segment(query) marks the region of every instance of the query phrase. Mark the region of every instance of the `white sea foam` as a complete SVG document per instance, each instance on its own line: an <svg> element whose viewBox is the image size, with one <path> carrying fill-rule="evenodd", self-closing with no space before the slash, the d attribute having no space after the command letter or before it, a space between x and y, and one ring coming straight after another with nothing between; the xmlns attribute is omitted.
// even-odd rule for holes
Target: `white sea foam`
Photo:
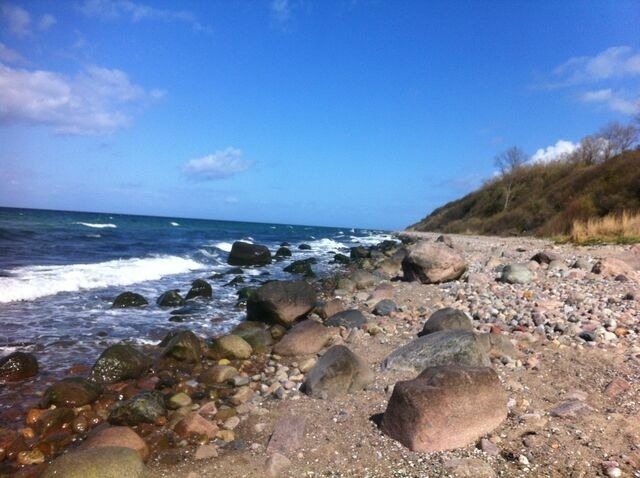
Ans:
<svg viewBox="0 0 640 478"><path fill-rule="evenodd" d="M316 240L309 243L312 247L312 250L329 251L339 251L347 248L348 247L344 244L335 240L327 238L321 238L323 239Z"/></svg>
<svg viewBox="0 0 640 478"><path fill-rule="evenodd" d="M117 225L110 223L96 223L78 222L73 223L75 224L82 225L88 227L101 229L104 228L117 228Z"/></svg>
<svg viewBox="0 0 640 478"><path fill-rule="evenodd" d="M215 247L225 252L230 252L232 248L232 244L227 242L219 242L212 245Z"/></svg>
<svg viewBox="0 0 640 478"><path fill-rule="evenodd" d="M191 259L170 255L152 257L110 261L90 264L76 264L60 266L31 266L18 268L10 270L12 277L0 277L0 303L33 299L63 292L69 292L113 286L121 286L159 279L165 276L184 273L195 270L206 268L207 266Z"/></svg>
<svg viewBox="0 0 640 478"><path fill-rule="evenodd" d="M176 227L179 226L181 225L177 222L173 221L172 220L169 224Z"/></svg>

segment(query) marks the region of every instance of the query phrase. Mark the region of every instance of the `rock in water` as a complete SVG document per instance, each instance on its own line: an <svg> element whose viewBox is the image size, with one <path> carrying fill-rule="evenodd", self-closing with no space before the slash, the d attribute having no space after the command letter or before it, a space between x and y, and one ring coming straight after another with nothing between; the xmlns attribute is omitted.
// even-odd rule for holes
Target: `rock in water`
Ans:
<svg viewBox="0 0 640 478"><path fill-rule="evenodd" d="M260 245L256 245L240 241L237 241L233 243L227 262L229 265L246 266L258 266L271 264L272 258L269 250L266 246Z"/></svg>
<svg viewBox="0 0 640 478"><path fill-rule="evenodd" d="M355 309L350 309L343 311L339 312L330 317L326 320L325 324L330 327L337 327L341 326L347 328L358 328L366 324L367 321L363 314L359 310Z"/></svg>
<svg viewBox="0 0 640 478"><path fill-rule="evenodd" d="M138 453L130 448L120 447L102 447L72 452L56 458L40 477L45 478L133 478L143 478L145 474L145 466Z"/></svg>
<svg viewBox="0 0 640 478"><path fill-rule="evenodd" d="M114 383L129 379L137 379L150 368L152 362L150 358L138 351L130 345L122 344L117 344L109 347L103 352L93 366L89 375L89 380L99 383Z"/></svg>
<svg viewBox="0 0 640 478"><path fill-rule="evenodd" d="M117 296L112 305L112 308L120 308L139 307L148 305L148 302L142 295L128 291L124 292Z"/></svg>
<svg viewBox="0 0 640 478"><path fill-rule="evenodd" d="M102 391L101 387L89 381L82 377L69 377L61 380L50 386L45 392L40 403L40 408L47 408L51 405L58 407L80 407L93 402L101 395Z"/></svg>
<svg viewBox="0 0 640 478"><path fill-rule="evenodd" d="M290 327L294 322L309 313L315 306L317 298L314 288L305 281L273 281L265 284L256 289L247 301L247 320L281 324L286 327Z"/></svg>
<svg viewBox="0 0 640 478"><path fill-rule="evenodd" d="M384 433L397 440L412 451L423 452L433 452L463 447L473 442L483 435L492 431L507 417L506 396L498 377L494 370L488 367L441 366L427 368L419 376L412 380L398 382L395 386L382 420L381 428Z"/></svg>
<svg viewBox="0 0 640 478"><path fill-rule="evenodd" d="M174 289L166 292L160 295L156 301L157 305L161 307L180 307L184 305L185 301L179 293L178 289Z"/></svg>
<svg viewBox="0 0 640 478"><path fill-rule="evenodd" d="M282 246L276 251L275 256L277 258L290 257L292 256L292 252L289 248L285 246Z"/></svg>
<svg viewBox="0 0 640 478"><path fill-rule="evenodd" d="M192 286L188 293L187 292L186 301L194 298L199 297L210 299L212 297L213 293L211 285L206 281L202 279L197 279L192 282Z"/></svg>
<svg viewBox="0 0 640 478"><path fill-rule="evenodd" d="M431 333L444 330L462 330L473 331L473 325L471 320L468 315L464 311L456 309L450 307L446 307L435 311L424 324L423 329L417 336L422 336Z"/></svg>
<svg viewBox="0 0 640 478"><path fill-rule="evenodd" d="M336 345L327 350L309 372L303 384L303 391L308 395L318 398L330 398L340 394L349 393L363 389L373 381L374 377L372 370L364 361L344 345Z"/></svg>
<svg viewBox="0 0 640 478"><path fill-rule="evenodd" d="M467 269L467 265L463 257L452 249L444 245L421 241L414 246L402 262L402 267L404 274L404 279L408 281L419 281L425 284L431 284L445 282L458 279L462 276Z"/></svg>
<svg viewBox="0 0 640 478"><path fill-rule="evenodd" d="M509 264L504 267L501 273L500 281L512 284L524 284L529 282L533 279L533 274L526 264Z"/></svg>
<svg viewBox="0 0 640 478"><path fill-rule="evenodd" d="M482 343L474 333L460 330L448 330L436 332L420 337L397 349L384 359L382 369L406 371L421 371L428 367L445 365L476 366L490 366L490 361Z"/></svg>
<svg viewBox="0 0 640 478"><path fill-rule="evenodd" d="M115 404L109 413L108 420L110 424L133 426L143 423L154 423L157 419L166 415L167 411L165 406L164 397L160 392L154 390L142 392L128 400Z"/></svg>
<svg viewBox="0 0 640 478"><path fill-rule="evenodd" d="M0 359L0 383L18 381L23 380L36 375L38 372L38 363L36 358L33 354L21 352L14 352Z"/></svg>

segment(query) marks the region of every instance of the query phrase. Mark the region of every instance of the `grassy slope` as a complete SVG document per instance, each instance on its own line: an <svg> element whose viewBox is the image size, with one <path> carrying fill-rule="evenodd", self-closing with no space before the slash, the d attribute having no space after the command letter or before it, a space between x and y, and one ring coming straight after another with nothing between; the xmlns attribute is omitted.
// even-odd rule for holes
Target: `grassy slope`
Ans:
<svg viewBox="0 0 640 478"><path fill-rule="evenodd" d="M516 234L541 235L549 236L569 233L574 220L584 220L624 211L640 212L640 150L627 152L600 164L590 165L578 165L559 162L526 166L506 177L490 181L477 191L434 210L429 216L408 228L413 230L458 233L510 235ZM508 208L504 210L505 194L509 180L513 183L511 200Z"/></svg>

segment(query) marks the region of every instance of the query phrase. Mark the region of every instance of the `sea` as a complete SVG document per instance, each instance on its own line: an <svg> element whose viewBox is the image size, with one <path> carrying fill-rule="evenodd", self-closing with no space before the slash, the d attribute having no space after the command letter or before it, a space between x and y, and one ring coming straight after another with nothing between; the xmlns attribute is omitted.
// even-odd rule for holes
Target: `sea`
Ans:
<svg viewBox="0 0 640 478"><path fill-rule="evenodd" d="M373 245L392 237L388 231L296 225L258 223L97 213L7 208L0 208L0 357L18 350L34 353L38 359L41 372L31 385L67 374L70 368L78 365L90 366L107 346L121 341L141 346L157 344L168 332L177 328L187 328L204 337L215 336L228 331L245 318L245 310L236 306L239 288L271 280L296 278L282 269L295 260L313 257L319 262L312 266L318 277L329 275L340 266L332 263L334 253L349 254L350 247ZM288 243L293 256L267 266L242 269L243 284L229 284L236 274L229 274L228 255L235 240L268 246L273 255L282 243ZM156 300L165 290L178 289L184 298L195 278L207 279L213 289L213 300L199 303L189 315L172 315L172 310L156 306ZM124 290L142 294L149 302L148 306L131 309L111 309L114 298ZM0 386L0 408L12 405L16 397L16 385ZM307 244L311 249L299 249L300 244Z"/></svg>

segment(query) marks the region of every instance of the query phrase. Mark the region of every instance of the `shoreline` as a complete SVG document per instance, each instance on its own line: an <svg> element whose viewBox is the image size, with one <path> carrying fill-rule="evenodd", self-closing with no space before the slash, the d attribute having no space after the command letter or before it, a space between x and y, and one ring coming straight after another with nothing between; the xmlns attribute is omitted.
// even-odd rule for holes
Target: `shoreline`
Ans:
<svg viewBox="0 0 640 478"><path fill-rule="evenodd" d="M629 251L628 246L554 246L548 241L526 238L500 238L450 235L456 250L462 252L469 266L467 280L431 285L383 279L350 291L344 289L324 296L325 301L338 297L346 309L360 309L367 322L363 328L339 329L328 345L345 344L372 368L375 379L365 390L325 400L310 397L297 390L305 375L303 362L319 358L317 353L285 357L265 351L248 359L230 360L244 378L233 391L246 390L247 400L234 406L236 413L226 412L226 386L221 388L223 399L217 399L218 418L212 417L223 437L198 446L183 438L164 451L154 453L147 465L153 476L186 476L193 478L223 471L228 476L263 476L270 470L268 449L271 435L285 416L303 417L306 424L298 442L284 453L287 461L277 476L440 476L445 471L459 477L463 466L473 466L490 474L473 476L568 476L592 476L617 467L627 474L640 467L637 430L631 422L639 416L639 405L627 399L638 395L638 367L640 360L637 317L639 297L637 271L625 282L569 266L578 259L589 259L592 265L597 258L616 257ZM516 347L518 357L494 357L493 365L509 398L509 414L506 421L486 437L496 447L497 455L477 449L477 442L455 450L428 454L412 452L379 431L371 416L385 411L394 383L415 377L415 373L379 370L383 358L415 336L431 313L443 307L454 307L471 314L475 331L500 333ZM508 263L525 262L541 250L552 250L566 266L555 270L546 265L533 267L535 278L530 283L514 285L495 282L496 268ZM174 369L179 381L170 389L172 394L195 379L201 370L212 367L216 361L206 359L201 368ZM399 309L386 316L373 315L372 309L382 297L393 300ZM569 417L553 416L553 408L572 400L583 404ZM628 389L615 396L605 394L606 386L616 377L628 384ZM610 334L585 342L577 332L600 326ZM158 438L153 426L135 426L148 443ZM415 233L422 239L433 241L439 234ZM573 458L564 465L555 458L557 453ZM589 444L576 451L576 442ZM622 299L623 293L632 295L632 299ZM332 281L324 281L330 292ZM611 330L611 317L617 321Z"/></svg>

